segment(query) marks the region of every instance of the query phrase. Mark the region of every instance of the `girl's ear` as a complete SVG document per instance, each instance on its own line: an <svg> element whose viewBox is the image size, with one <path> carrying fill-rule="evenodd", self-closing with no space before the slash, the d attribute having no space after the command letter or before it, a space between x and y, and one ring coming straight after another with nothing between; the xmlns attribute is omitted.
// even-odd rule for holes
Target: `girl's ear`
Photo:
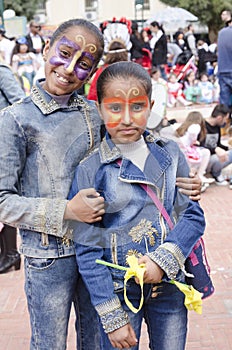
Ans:
<svg viewBox="0 0 232 350"><path fill-rule="evenodd" d="M43 50L43 59L46 63L47 57L47 55L50 49L50 41L51 40L47 39Z"/></svg>
<svg viewBox="0 0 232 350"><path fill-rule="evenodd" d="M155 102L155 100L151 100L150 106L150 110L151 110Z"/></svg>
<svg viewBox="0 0 232 350"><path fill-rule="evenodd" d="M101 119L103 120L102 114L101 113L101 109L99 104L98 101L95 101L95 104L98 111Z"/></svg>

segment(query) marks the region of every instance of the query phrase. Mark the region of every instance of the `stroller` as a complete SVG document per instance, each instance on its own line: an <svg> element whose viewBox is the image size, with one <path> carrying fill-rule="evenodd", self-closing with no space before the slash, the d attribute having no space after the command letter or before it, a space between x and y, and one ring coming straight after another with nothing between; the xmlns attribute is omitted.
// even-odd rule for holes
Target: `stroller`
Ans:
<svg viewBox="0 0 232 350"><path fill-rule="evenodd" d="M170 71L170 73L174 73L177 77L178 82L179 81L183 81L189 69L192 69L196 74L197 68L194 62L195 58L189 50L185 50L177 57L175 67L174 65Z"/></svg>

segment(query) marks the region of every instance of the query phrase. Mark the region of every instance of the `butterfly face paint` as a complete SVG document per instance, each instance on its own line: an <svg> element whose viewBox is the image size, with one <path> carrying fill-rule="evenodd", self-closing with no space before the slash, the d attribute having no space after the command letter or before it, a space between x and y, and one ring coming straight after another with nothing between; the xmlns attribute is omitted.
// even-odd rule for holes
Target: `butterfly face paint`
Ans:
<svg viewBox="0 0 232 350"><path fill-rule="evenodd" d="M91 71L95 61L93 54L97 51L96 45L92 44L86 44L85 38L81 35L76 35L76 42L71 41L64 36L57 42L55 51L56 55L52 56L49 62L55 66L64 65L64 67L69 74L74 72L77 77L80 81L84 81L88 76Z"/></svg>
<svg viewBox="0 0 232 350"><path fill-rule="evenodd" d="M148 115L149 107L149 100L147 96L141 95L138 88L131 88L127 93L123 90L119 89L115 91L115 97L104 98L102 102L103 107L107 116L104 120L107 128L116 128L119 124L130 125L132 124L138 127L144 128L146 125Z"/></svg>

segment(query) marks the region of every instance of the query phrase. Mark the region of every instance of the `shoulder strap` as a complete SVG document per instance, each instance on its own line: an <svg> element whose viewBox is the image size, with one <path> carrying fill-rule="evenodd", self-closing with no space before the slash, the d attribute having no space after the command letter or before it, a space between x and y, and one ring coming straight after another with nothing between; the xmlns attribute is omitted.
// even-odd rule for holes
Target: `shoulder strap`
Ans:
<svg viewBox="0 0 232 350"><path fill-rule="evenodd" d="M161 202L158 198L153 190L148 186L144 184L140 184L140 185L147 193L153 201L166 221L170 229L173 229L174 227L174 226L173 222L172 222L170 217L165 208Z"/></svg>

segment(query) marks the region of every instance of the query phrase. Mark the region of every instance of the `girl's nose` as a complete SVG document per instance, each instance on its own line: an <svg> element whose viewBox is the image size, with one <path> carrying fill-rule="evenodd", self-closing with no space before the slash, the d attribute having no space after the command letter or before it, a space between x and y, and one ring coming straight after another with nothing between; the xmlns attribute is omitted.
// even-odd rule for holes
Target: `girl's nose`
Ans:
<svg viewBox="0 0 232 350"><path fill-rule="evenodd" d="M65 65L65 70L66 68L67 73L71 74L74 70L74 68L78 59L81 57L81 51L77 51L73 57L70 62Z"/></svg>
<svg viewBox="0 0 232 350"><path fill-rule="evenodd" d="M124 124L129 125L133 122L132 121L130 114L130 107L128 104L125 106L125 110L124 115L122 119Z"/></svg>

